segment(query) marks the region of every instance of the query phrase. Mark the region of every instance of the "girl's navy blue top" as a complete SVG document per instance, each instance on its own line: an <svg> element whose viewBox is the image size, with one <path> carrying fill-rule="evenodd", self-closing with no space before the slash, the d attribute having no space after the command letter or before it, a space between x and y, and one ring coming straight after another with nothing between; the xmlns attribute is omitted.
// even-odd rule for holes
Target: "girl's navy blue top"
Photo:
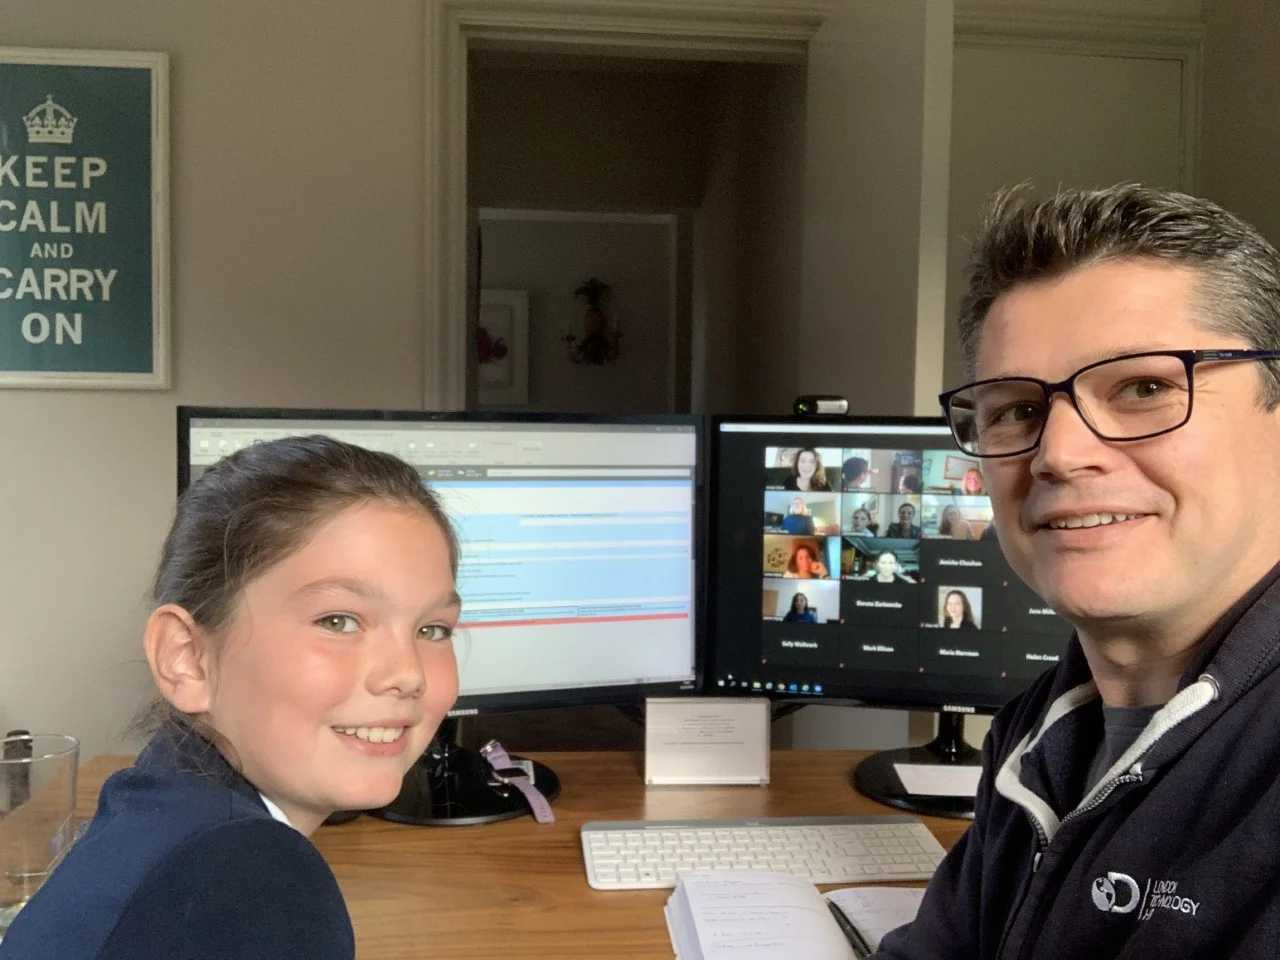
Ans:
<svg viewBox="0 0 1280 960"><path fill-rule="evenodd" d="M135 766L112 775L104 785L95 817L82 837L14 921L0 946L0 960L228 960L278 960L285 957L354 960L354 941L349 916L333 874L312 843L298 831L271 816L254 786L233 770L213 747L191 732L171 728L157 735L138 757Z"/></svg>

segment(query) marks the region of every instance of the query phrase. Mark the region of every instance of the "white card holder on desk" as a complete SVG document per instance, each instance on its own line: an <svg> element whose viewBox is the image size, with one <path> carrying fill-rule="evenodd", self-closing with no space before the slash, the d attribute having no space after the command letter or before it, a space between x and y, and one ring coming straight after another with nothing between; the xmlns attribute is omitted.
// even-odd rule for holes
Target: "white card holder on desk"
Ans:
<svg viewBox="0 0 1280 960"><path fill-rule="evenodd" d="M770 702L764 698L688 698L649 698L646 703L645 783L654 785L675 784L768 784L770 776Z"/></svg>

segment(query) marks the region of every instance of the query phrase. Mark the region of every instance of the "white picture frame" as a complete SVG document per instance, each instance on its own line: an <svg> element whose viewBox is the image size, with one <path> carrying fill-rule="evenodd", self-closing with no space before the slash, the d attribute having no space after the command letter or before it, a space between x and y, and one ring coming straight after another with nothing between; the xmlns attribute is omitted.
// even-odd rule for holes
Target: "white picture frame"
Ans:
<svg viewBox="0 0 1280 960"><path fill-rule="evenodd" d="M529 404L529 366L528 293L522 290L481 289L477 337L478 370L477 377L479 403L485 406L520 406Z"/></svg>

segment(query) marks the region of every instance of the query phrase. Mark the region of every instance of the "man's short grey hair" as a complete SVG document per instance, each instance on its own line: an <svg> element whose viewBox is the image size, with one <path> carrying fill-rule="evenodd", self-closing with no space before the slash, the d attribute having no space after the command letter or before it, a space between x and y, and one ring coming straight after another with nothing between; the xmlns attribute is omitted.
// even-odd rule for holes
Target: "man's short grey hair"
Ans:
<svg viewBox="0 0 1280 960"><path fill-rule="evenodd" d="M1243 340L1253 349L1280 349L1280 256L1255 228L1212 202L1187 195L1130 183L1102 189L1068 189L1037 201L1028 183L998 191L988 202L976 234L969 263L969 288L960 305L959 330L967 377L973 378L983 324L995 300L1020 284L1058 277L1075 269L1113 260L1148 259L1194 267L1199 271L1196 308L1205 329ZM1280 404L1280 364L1272 360L1258 366L1263 388L1261 401L1269 410Z"/></svg>

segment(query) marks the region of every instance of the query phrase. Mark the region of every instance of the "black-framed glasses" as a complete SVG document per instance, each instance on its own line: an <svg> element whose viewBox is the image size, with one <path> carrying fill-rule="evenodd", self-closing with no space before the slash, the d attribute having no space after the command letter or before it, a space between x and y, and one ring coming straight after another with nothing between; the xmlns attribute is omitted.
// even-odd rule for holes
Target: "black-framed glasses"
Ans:
<svg viewBox="0 0 1280 960"><path fill-rule="evenodd" d="M939 398L956 441L963 451L981 458L1011 457L1033 451L1041 441L1054 395L1064 392L1093 434L1106 441L1138 441L1168 433L1186 424L1191 416L1194 392L1194 367L1199 363L1280 359L1280 350L1229 349L1152 351L1111 358L1087 365L1057 384L1029 377L1004 377L978 381L941 394Z"/></svg>

